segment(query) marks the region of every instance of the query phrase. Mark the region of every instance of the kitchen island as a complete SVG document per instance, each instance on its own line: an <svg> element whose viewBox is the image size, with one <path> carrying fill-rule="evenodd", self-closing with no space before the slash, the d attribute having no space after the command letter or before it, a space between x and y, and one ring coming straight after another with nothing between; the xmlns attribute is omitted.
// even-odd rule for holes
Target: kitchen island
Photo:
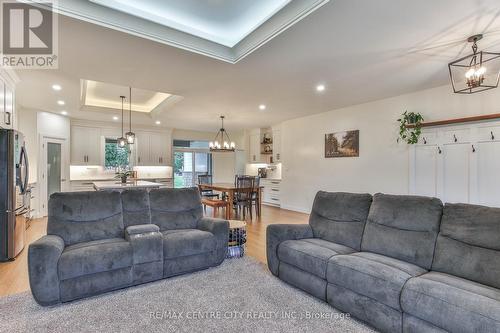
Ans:
<svg viewBox="0 0 500 333"><path fill-rule="evenodd" d="M140 181L129 181L125 183L121 183L120 181L99 181L93 182L93 186L96 191L117 191L133 189L148 189L146 190L154 189L158 189L163 184L152 182L138 180Z"/></svg>

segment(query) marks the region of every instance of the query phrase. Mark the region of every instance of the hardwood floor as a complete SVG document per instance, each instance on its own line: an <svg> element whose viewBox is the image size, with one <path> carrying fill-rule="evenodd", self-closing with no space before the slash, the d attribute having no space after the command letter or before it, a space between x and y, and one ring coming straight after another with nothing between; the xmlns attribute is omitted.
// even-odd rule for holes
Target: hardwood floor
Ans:
<svg viewBox="0 0 500 333"><path fill-rule="evenodd" d="M309 215L267 206L263 206L262 215L258 220L255 216L252 222L247 215L247 232L246 255L253 257L266 264L266 227L270 224L296 224L307 223ZM15 261L4 263L0 263L0 297L3 296L22 292L30 290L29 283L27 265L27 245ZM33 242L46 233L46 228L47 218L33 220L30 227L27 231L27 244ZM212 216L212 211L208 207L206 216Z"/></svg>

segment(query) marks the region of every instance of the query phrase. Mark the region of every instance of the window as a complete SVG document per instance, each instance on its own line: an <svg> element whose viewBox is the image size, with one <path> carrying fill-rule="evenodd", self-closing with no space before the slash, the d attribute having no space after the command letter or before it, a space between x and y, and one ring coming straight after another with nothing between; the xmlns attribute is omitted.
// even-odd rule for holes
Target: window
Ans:
<svg viewBox="0 0 500 333"><path fill-rule="evenodd" d="M118 167L124 167L129 165L129 156L130 152L128 147L119 147L116 139L106 138L105 141L105 168L110 169L114 169Z"/></svg>

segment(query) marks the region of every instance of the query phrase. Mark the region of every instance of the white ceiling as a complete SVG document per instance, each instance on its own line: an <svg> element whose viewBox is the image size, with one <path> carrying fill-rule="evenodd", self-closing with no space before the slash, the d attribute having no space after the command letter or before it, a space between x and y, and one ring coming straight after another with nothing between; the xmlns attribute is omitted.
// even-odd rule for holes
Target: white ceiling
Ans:
<svg viewBox="0 0 500 333"><path fill-rule="evenodd" d="M154 91L166 92L185 97L182 101L164 108L153 116L142 114L137 117L137 123L153 125L155 120L161 120L162 126L200 130L216 130L219 126L218 115L226 114L228 131L270 125L289 119L442 85L449 83L447 63L471 51L464 41L470 34L485 33L485 37L479 44L480 49L500 50L500 3L496 0L446 0L434 1L354 0L344 1L336 0L328 3L236 64L232 64L99 26L66 17L59 17L59 70L27 70L17 71L21 81L17 94L20 104L26 107L56 112L63 110L55 102L62 97L66 102L65 108L74 118L110 121L110 112L79 112L79 79L89 79ZM317 83L324 83L327 89L322 93L317 93L314 88ZM56 92L51 89L53 83L62 84L63 90ZM267 109L261 112L258 107L266 103Z"/></svg>
<svg viewBox="0 0 500 333"><path fill-rule="evenodd" d="M172 28L203 38L228 47L233 47L239 42L291 1L289 0L198 0L139 0L89 0L95 3Z"/></svg>

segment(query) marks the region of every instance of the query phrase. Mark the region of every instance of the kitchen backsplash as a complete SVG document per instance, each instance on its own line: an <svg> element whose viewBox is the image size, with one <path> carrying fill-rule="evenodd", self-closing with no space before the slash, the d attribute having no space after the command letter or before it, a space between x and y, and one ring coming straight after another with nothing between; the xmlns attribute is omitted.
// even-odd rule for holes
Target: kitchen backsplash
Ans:
<svg viewBox="0 0 500 333"><path fill-rule="evenodd" d="M97 166L70 166L70 179L74 181L75 180L98 180L113 179L116 173L112 170L107 170L103 167ZM172 167L166 166L152 166L148 167L142 166L138 166L133 168L138 174L138 178L144 179L165 178L172 178Z"/></svg>
<svg viewBox="0 0 500 333"><path fill-rule="evenodd" d="M276 164L246 164L245 173L248 175L254 176L258 175L258 169L261 168L268 168L267 173L267 178L270 179L281 179L282 171L282 165L283 164L280 163Z"/></svg>

